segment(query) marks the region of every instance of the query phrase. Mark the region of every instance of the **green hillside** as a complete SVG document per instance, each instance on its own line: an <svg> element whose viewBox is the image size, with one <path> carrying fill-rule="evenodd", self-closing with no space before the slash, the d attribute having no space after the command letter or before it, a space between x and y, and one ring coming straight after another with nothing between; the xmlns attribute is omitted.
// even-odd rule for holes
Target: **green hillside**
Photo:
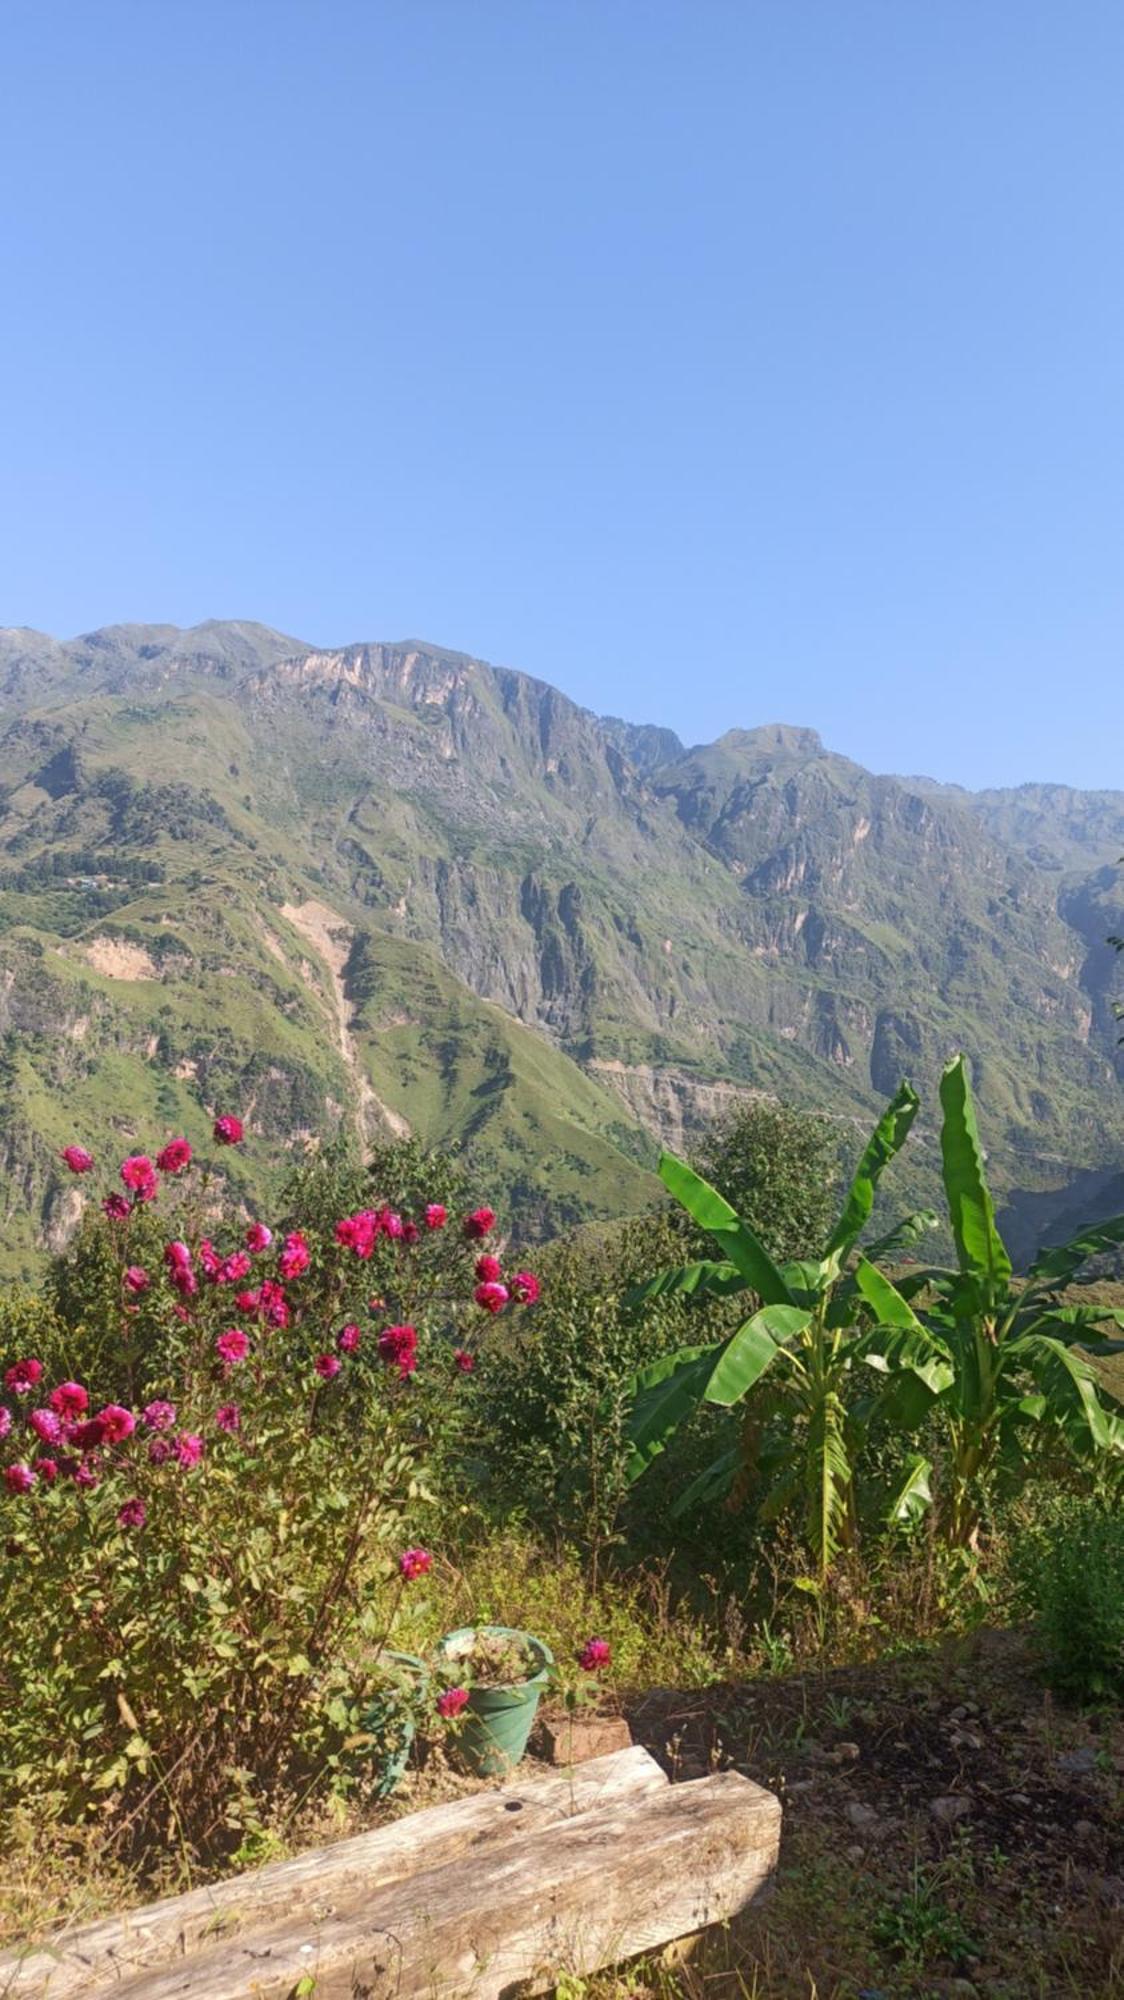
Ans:
<svg viewBox="0 0 1124 2000"><path fill-rule="evenodd" d="M952 1048L971 1050L994 1177L1016 1237L1087 1198L1094 1208L1124 1160L1124 1109L1110 1007L1118 966L1102 937L1124 923L1110 855L1122 801L1047 788L986 796L873 775L825 750L811 730L741 730L688 753L669 732L593 717L541 682L442 650L410 644L320 652L259 626L213 624L193 629L118 627L64 644L27 632L0 633L0 1078L4 1096L0 1252L8 1269L24 1268L73 1230L83 1197L56 1162L68 1138L124 1146L181 1129L201 1139L216 1107L243 1110L251 1139L230 1170L249 1205L275 1197L266 1161L342 1131L357 1147L396 1129L469 1152L485 1190L502 1194L532 1234L646 1205L659 1141L682 1146L744 1091L768 1091L860 1121L905 1071L927 1092ZM933 1128L922 1127L901 1185L923 1195L933 1180Z"/></svg>

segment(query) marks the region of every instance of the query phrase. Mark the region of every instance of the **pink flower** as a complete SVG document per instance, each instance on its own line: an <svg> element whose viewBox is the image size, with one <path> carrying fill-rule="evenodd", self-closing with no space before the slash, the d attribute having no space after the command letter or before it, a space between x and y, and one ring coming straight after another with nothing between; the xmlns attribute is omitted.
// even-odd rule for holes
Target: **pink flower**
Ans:
<svg viewBox="0 0 1124 2000"><path fill-rule="evenodd" d="M300 1231L294 1231L286 1237L284 1246L278 1260L278 1269L283 1280L289 1281L299 1276L308 1269L311 1259L307 1243Z"/></svg>
<svg viewBox="0 0 1124 2000"><path fill-rule="evenodd" d="M164 1250L164 1260L170 1283L184 1297L194 1296L198 1290L198 1282L192 1266L192 1255L186 1243L177 1240L169 1243Z"/></svg>
<svg viewBox="0 0 1124 2000"><path fill-rule="evenodd" d="M337 1336L337 1346L341 1353L353 1353L359 1348L361 1340L361 1331L358 1325L354 1323L347 1323L340 1331Z"/></svg>
<svg viewBox="0 0 1124 2000"><path fill-rule="evenodd" d="M172 1175L179 1175L190 1164L192 1157L192 1147L185 1137L176 1137L169 1141L157 1155L156 1166L160 1171Z"/></svg>
<svg viewBox="0 0 1124 2000"><path fill-rule="evenodd" d="M443 1229L447 1221L447 1209L442 1203L431 1203L426 1206L424 1213L425 1226L430 1230L438 1230Z"/></svg>
<svg viewBox="0 0 1124 2000"><path fill-rule="evenodd" d="M247 1247L251 1252L256 1254L267 1250L273 1242L272 1231L261 1222L254 1222L247 1229L245 1239Z"/></svg>
<svg viewBox="0 0 1124 2000"><path fill-rule="evenodd" d="M94 1416L77 1425L71 1430L69 1441L74 1443L80 1451L85 1452L96 1449L106 1440L105 1424L100 1416Z"/></svg>
<svg viewBox="0 0 1124 2000"><path fill-rule="evenodd" d="M403 1222L401 1236L402 1242L407 1245L413 1245L419 1240L420 1232L416 1223L412 1219L408 1219Z"/></svg>
<svg viewBox="0 0 1124 2000"><path fill-rule="evenodd" d="M55 1483L59 1472L59 1464L53 1459L49 1457L38 1457L35 1461L33 1469L38 1480L42 1483L49 1485Z"/></svg>
<svg viewBox="0 0 1124 2000"><path fill-rule="evenodd" d="M590 1637L578 1655L578 1664L584 1672L596 1673L608 1667L611 1660L611 1648L609 1642L599 1637Z"/></svg>
<svg viewBox="0 0 1124 2000"><path fill-rule="evenodd" d="M218 1407L214 1414L214 1421L217 1428L227 1433L233 1434L239 1432L241 1419L239 1406L233 1402Z"/></svg>
<svg viewBox="0 0 1124 2000"><path fill-rule="evenodd" d="M31 1412L28 1419L29 1425L41 1442L53 1445L59 1443L63 1437L63 1426L59 1416L52 1408L38 1408Z"/></svg>
<svg viewBox="0 0 1124 2000"><path fill-rule="evenodd" d="M413 1372L416 1362L417 1333L413 1325L405 1324L387 1327L379 1337L377 1345L380 1358L389 1365L397 1365L401 1373Z"/></svg>
<svg viewBox="0 0 1124 2000"><path fill-rule="evenodd" d="M80 1146L72 1144L62 1150L61 1157L71 1172L77 1175L85 1174L93 1168L95 1163L93 1156L85 1149Z"/></svg>
<svg viewBox="0 0 1124 2000"><path fill-rule="evenodd" d="M471 1372L475 1366L475 1357L465 1349L456 1349L453 1355L454 1362L458 1370L464 1373Z"/></svg>
<svg viewBox="0 0 1124 2000"><path fill-rule="evenodd" d="M5 1386L12 1393L19 1396L31 1393L43 1376L43 1364L36 1358L24 1358L8 1368L4 1377Z"/></svg>
<svg viewBox="0 0 1124 2000"><path fill-rule="evenodd" d="M176 1422L176 1406L168 1400L157 1399L149 1403L142 1411L142 1420L149 1429L160 1432L171 1429Z"/></svg>
<svg viewBox="0 0 1124 2000"><path fill-rule="evenodd" d="M231 1327L221 1334L215 1341L216 1352L228 1368L246 1359L250 1349L249 1338L243 1330L237 1327Z"/></svg>
<svg viewBox="0 0 1124 2000"><path fill-rule="evenodd" d="M147 1155L141 1154L126 1158L120 1169L120 1176L124 1185L132 1191L138 1204L146 1202L155 1196L158 1186L157 1176L152 1161Z"/></svg>
<svg viewBox="0 0 1124 2000"><path fill-rule="evenodd" d="M420 1547L406 1549L400 1556L398 1566L401 1577L407 1581L413 1580L429 1571L432 1565L432 1554L427 1550Z"/></svg>
<svg viewBox="0 0 1124 2000"><path fill-rule="evenodd" d="M249 1275L252 1267L249 1254L245 1251L238 1251L223 1259L217 1273L217 1281L224 1284L237 1283Z"/></svg>
<svg viewBox="0 0 1124 2000"><path fill-rule="evenodd" d="M117 1519L119 1526L128 1529L139 1529L144 1527L147 1517L145 1502L139 1497L132 1497L123 1503L118 1512Z"/></svg>
<svg viewBox="0 0 1124 2000"><path fill-rule="evenodd" d="M0 1405L0 1440L10 1433L13 1423L12 1411L4 1405Z"/></svg>
<svg viewBox="0 0 1124 2000"><path fill-rule="evenodd" d="M208 1239L201 1239L198 1248L198 1256L205 1275L212 1281L217 1281L222 1267L222 1261L212 1242Z"/></svg>
<svg viewBox="0 0 1124 2000"><path fill-rule="evenodd" d="M494 1255L486 1253L478 1258L475 1265L475 1275L480 1282L494 1282L500 1280L502 1273L502 1268L500 1259Z"/></svg>
<svg viewBox="0 0 1124 2000"><path fill-rule="evenodd" d="M475 1302L484 1310L492 1314L500 1313L508 1302L509 1295L505 1286L495 1282L486 1282L478 1285L474 1292Z"/></svg>
<svg viewBox="0 0 1124 2000"><path fill-rule="evenodd" d="M57 1386L51 1393L48 1399L50 1406L60 1417L68 1418L81 1417L89 1408L89 1395L85 1388L77 1382L67 1381Z"/></svg>
<svg viewBox="0 0 1124 2000"><path fill-rule="evenodd" d="M139 1295L148 1289L151 1281L149 1275L142 1267L129 1266L124 1273L124 1282L126 1289L135 1295Z"/></svg>
<svg viewBox="0 0 1124 2000"><path fill-rule="evenodd" d="M204 1453L204 1439L197 1434L182 1433L175 1439L175 1452L179 1465L186 1469L192 1469L198 1465Z"/></svg>
<svg viewBox="0 0 1124 2000"><path fill-rule="evenodd" d="M282 1286L271 1280L265 1280L260 1287L259 1309L262 1317L269 1326L285 1329L290 1323L291 1314Z"/></svg>
<svg viewBox="0 0 1124 2000"><path fill-rule="evenodd" d="M330 1380L340 1372L342 1364L338 1356L330 1353L322 1353L314 1360L314 1369L318 1376L325 1380Z"/></svg>
<svg viewBox="0 0 1124 2000"><path fill-rule="evenodd" d="M213 1127L213 1136L218 1143L224 1145L235 1145L241 1143L244 1137L244 1128L242 1120L235 1115L225 1114L216 1118Z"/></svg>
<svg viewBox="0 0 1124 2000"><path fill-rule="evenodd" d="M164 1261L171 1284L184 1297L194 1296L199 1288L193 1269L191 1252L186 1243L175 1239L165 1247Z"/></svg>
<svg viewBox="0 0 1124 2000"><path fill-rule="evenodd" d="M234 1295L234 1305L242 1316L258 1316L260 1311L261 1299L260 1291L256 1289L243 1289Z"/></svg>
<svg viewBox="0 0 1124 2000"><path fill-rule="evenodd" d="M84 1460L75 1469L72 1476L74 1484L82 1489L91 1490L97 1487L99 1480L99 1474L96 1466Z"/></svg>
<svg viewBox="0 0 1124 2000"><path fill-rule="evenodd" d="M365 1210L341 1219L335 1224L335 1236L337 1243L346 1248L351 1248L357 1257L365 1261L371 1257L380 1228L380 1219L374 1211Z"/></svg>
<svg viewBox="0 0 1124 2000"><path fill-rule="evenodd" d="M495 1225L496 1217L495 1213L490 1207L482 1206L469 1214L464 1221L464 1233L469 1239L479 1240L487 1236Z"/></svg>
<svg viewBox="0 0 1124 2000"><path fill-rule="evenodd" d="M133 1434L136 1420L129 1410L119 1405L109 1404L102 1409L95 1420L102 1425L104 1441L110 1444L120 1443Z"/></svg>
<svg viewBox="0 0 1124 2000"><path fill-rule="evenodd" d="M158 1436L150 1441L147 1455L150 1463L156 1466L163 1465L176 1455L176 1447L172 1441L166 1437Z"/></svg>
<svg viewBox="0 0 1124 2000"><path fill-rule="evenodd" d="M32 1468L24 1463L12 1463L5 1468L4 1477L8 1491L14 1494L25 1494L31 1490L35 1482L35 1474Z"/></svg>
<svg viewBox="0 0 1124 2000"><path fill-rule="evenodd" d="M461 1686L445 1690L438 1696L436 1704L437 1712L442 1719L449 1720L459 1716L469 1701L469 1691Z"/></svg>
<svg viewBox="0 0 1124 2000"><path fill-rule="evenodd" d="M395 1240L402 1238L406 1229L402 1218L397 1212L385 1207L379 1211L378 1221L388 1237Z"/></svg>
<svg viewBox="0 0 1124 2000"><path fill-rule="evenodd" d="M123 1195L116 1193L112 1193L105 1198L102 1203L103 1212L111 1220L127 1220L131 1213L131 1208L129 1203Z"/></svg>
<svg viewBox="0 0 1124 2000"><path fill-rule="evenodd" d="M539 1281L531 1272L517 1272L509 1281L509 1288L512 1298L520 1304L534 1304L539 1299L541 1290Z"/></svg>

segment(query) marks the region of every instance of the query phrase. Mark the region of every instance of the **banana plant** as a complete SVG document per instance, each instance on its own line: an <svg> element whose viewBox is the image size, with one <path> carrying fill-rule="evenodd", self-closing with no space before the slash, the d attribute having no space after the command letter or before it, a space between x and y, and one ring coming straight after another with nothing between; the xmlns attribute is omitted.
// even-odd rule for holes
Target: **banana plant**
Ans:
<svg viewBox="0 0 1124 2000"><path fill-rule="evenodd" d="M669 1295L724 1297L743 1292L754 1296L754 1309L728 1338L678 1350L640 1372L632 1381L629 1477L637 1480L664 1449L673 1433L704 1403L729 1409L750 1399L738 1439L679 1496L676 1512L699 1500L737 1491L767 1462L759 1455L761 1424L766 1415L781 1412L787 1418L785 1446L761 1512L768 1520L802 1497L805 1531L823 1579L839 1549L853 1539L857 1401L845 1394L857 1341L855 1283L847 1267L872 1211L879 1177L907 1139L920 1100L904 1081L882 1115L863 1153L836 1223L819 1257L776 1265L759 1239L723 1196L675 1156L663 1154L659 1171L665 1185L699 1227L710 1235L720 1255L659 1274L631 1294L633 1301ZM927 1211L911 1217L867 1254L872 1261L936 1224L936 1217Z"/></svg>
<svg viewBox="0 0 1124 2000"><path fill-rule="evenodd" d="M866 1361L894 1378L886 1394L911 1429L933 1414L942 1423L947 1443L937 1474L928 1458L916 1453L890 1509L895 1518L906 1520L928 1505L936 1483L940 1532L952 1546L971 1547L978 1535L989 1490L1000 1475L1015 1485L1027 1478L1038 1447L1064 1439L1080 1453L1124 1453L1124 1421L1102 1399L1099 1378L1077 1344L1095 1352L1118 1352L1122 1343L1098 1340L1097 1329L1108 1322L1124 1327L1124 1312L1104 1306L1063 1303L1061 1295L1091 1257L1124 1241L1124 1215L1091 1227L1065 1246L1040 1250L1023 1281L1013 1280L1011 1259L996 1224L965 1059L959 1054L944 1070L940 1084L942 1169L958 1269L919 1271L907 1285L896 1284L868 1258L859 1258L854 1282L876 1324L861 1343ZM922 1292L928 1303L913 1307Z"/></svg>

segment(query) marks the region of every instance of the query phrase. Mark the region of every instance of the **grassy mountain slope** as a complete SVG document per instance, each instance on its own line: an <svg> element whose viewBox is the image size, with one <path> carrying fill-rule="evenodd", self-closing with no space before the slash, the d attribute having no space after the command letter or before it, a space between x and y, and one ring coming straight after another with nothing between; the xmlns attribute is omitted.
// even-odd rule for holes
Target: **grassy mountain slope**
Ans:
<svg viewBox="0 0 1124 2000"><path fill-rule="evenodd" d="M825 751L813 732L778 727L738 732L687 753L670 732L595 718L540 681L415 643L321 652L254 624L210 624L190 631L122 626L62 645L39 634L0 633L0 1086L4 1094L2 1251L11 1268L72 1228L80 1191L60 1179L51 1156L69 1136L202 1134L215 1106L249 1109L251 1144L235 1164L248 1201L268 1201L275 1151L342 1128L361 1139L408 1124L425 1138L469 1147L482 1175L540 1232L646 1203L658 1136L679 1144L741 1090L769 1090L861 1122L904 1071L929 1088L951 1048L971 1048L996 1184L1020 1213L1067 1207L1075 1180L1105 1182L1124 1156L1124 1098L1114 1069L1109 964L1098 957L1095 927L1113 907L1114 877L1102 867L1113 797L1043 799L1035 810L871 774ZM932 1184L932 1129L924 1130L899 1184L920 1194Z"/></svg>

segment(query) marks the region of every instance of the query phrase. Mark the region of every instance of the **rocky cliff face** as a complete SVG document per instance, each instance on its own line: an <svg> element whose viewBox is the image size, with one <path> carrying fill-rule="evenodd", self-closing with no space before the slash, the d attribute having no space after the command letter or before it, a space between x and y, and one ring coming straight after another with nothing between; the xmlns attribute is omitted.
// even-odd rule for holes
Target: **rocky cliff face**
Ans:
<svg viewBox="0 0 1124 2000"><path fill-rule="evenodd" d="M189 1122L223 1093L252 1094L265 1151L267 1121L289 1146L341 1122L370 1131L372 1102L428 1137L473 1142L537 1228L647 1200L654 1138L685 1147L702 1123L742 1093L765 1089L860 1121L906 1072L931 1092L942 1061L960 1044L972 1051L993 1172L1002 1188L1062 1203L1073 1175L1103 1175L1124 1157L1124 1116L1110 1003L1119 965L1101 940L1124 924L1108 847L1124 832L1124 797L1044 787L977 797L923 781L877 777L826 750L814 732L773 724L685 752L672 732L593 717L544 682L415 643L316 650L252 624L194 629L118 627L65 644L24 632L0 634L0 1018L11 1129L23 1135L7 1165L9 1212L29 1213L23 1245L65 1226L51 1160L56 1106L91 1117L110 1101ZM291 914L315 907L335 914L321 951ZM931 1174L931 1133L921 1132L917 1174Z"/></svg>

